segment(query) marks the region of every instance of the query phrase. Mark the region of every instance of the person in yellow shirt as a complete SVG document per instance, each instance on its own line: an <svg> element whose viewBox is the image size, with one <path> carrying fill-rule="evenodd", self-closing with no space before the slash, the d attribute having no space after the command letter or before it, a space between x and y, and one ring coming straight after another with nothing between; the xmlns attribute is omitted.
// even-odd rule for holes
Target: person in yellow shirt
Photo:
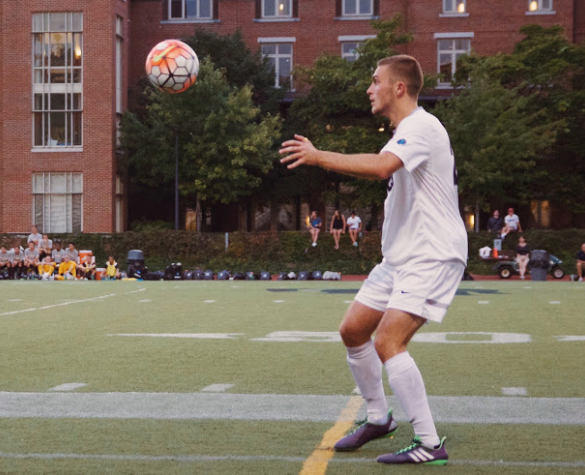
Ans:
<svg viewBox="0 0 585 475"><path fill-rule="evenodd" d="M50 280L54 279L53 273L54 274L56 264L52 260L50 256L47 256L38 266L38 274L40 279L45 281Z"/></svg>
<svg viewBox="0 0 585 475"><path fill-rule="evenodd" d="M114 256L109 256L109 258L106 264L106 268L105 275L103 280L115 280L120 278L120 273L118 270L118 265L116 261L115 260Z"/></svg>
<svg viewBox="0 0 585 475"><path fill-rule="evenodd" d="M77 266L75 262L70 259L69 255L65 254L61 263L59 266L59 271L57 276L55 276L55 279L60 280L72 280L76 278L76 270Z"/></svg>

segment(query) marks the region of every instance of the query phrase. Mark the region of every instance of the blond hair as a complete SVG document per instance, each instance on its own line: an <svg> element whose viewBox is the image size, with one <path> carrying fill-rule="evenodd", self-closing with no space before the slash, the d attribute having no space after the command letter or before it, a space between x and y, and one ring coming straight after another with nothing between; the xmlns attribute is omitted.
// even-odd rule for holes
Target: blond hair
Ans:
<svg viewBox="0 0 585 475"><path fill-rule="evenodd" d="M423 86L423 74L421 66L415 58L411 56L402 54L404 55L397 55L385 58L378 61L378 66L388 66L392 71L394 78L405 83L408 95L413 98L417 98Z"/></svg>

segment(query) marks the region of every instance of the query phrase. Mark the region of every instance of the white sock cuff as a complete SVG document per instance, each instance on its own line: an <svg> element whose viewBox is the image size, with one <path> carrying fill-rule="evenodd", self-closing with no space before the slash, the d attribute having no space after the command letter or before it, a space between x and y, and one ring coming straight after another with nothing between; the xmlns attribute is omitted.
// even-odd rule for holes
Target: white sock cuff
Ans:
<svg viewBox="0 0 585 475"><path fill-rule="evenodd" d="M355 347L346 347L348 358L352 358L359 359L367 357L373 350L375 353L375 348L374 343L372 339L371 339L362 345Z"/></svg>
<svg viewBox="0 0 585 475"><path fill-rule="evenodd" d="M384 363L388 376L390 379L398 375L412 367L416 365L415 361L410 355L408 351L400 353L389 359Z"/></svg>

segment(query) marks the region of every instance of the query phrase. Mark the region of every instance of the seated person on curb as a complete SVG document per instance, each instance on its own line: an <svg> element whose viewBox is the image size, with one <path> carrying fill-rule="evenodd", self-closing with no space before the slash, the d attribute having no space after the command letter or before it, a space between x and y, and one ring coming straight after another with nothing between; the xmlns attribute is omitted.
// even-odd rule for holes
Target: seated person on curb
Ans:
<svg viewBox="0 0 585 475"><path fill-rule="evenodd" d="M519 267L520 279L524 281L527 267L529 260L530 249L526 242L525 238L522 236L520 236L518 245L516 247L516 260Z"/></svg>
<svg viewBox="0 0 585 475"><path fill-rule="evenodd" d="M4 245L0 249L0 273L3 273L4 278L8 278L12 265L12 251L7 249Z"/></svg>
<svg viewBox="0 0 585 475"><path fill-rule="evenodd" d="M495 210L492 217L488 220L487 226L487 230L497 235L500 235L504 227L504 223L502 219L499 215L499 211Z"/></svg>
<svg viewBox="0 0 585 475"><path fill-rule="evenodd" d="M21 275L23 271L24 263L24 253L22 252L19 243L13 247L12 256L11 267L13 272L12 277L15 279L20 279Z"/></svg>
<svg viewBox="0 0 585 475"><path fill-rule="evenodd" d="M318 215L316 211L312 211L310 217L310 226L309 230L310 230L312 241L312 246L315 247L317 246L317 242L321 227L322 227L322 220Z"/></svg>
<svg viewBox="0 0 585 475"><path fill-rule="evenodd" d="M78 271L78 276L80 279L91 280L95 280L96 264L92 262L92 256L86 256L81 263L77 267Z"/></svg>
<svg viewBox="0 0 585 475"><path fill-rule="evenodd" d="M357 242L358 236L362 229L362 222L360 218L356 215L355 211L352 211L350 216L346 221L349 232L350 237L352 241L352 246L357 247L359 243Z"/></svg>
<svg viewBox="0 0 585 475"><path fill-rule="evenodd" d="M66 253L66 251L61 248L61 243L60 241L56 241L54 245L54 247L51 253L52 260L56 265L57 270L58 268L61 263L63 259L63 257Z"/></svg>
<svg viewBox="0 0 585 475"><path fill-rule="evenodd" d="M113 256L109 256L109 258L106 264L106 269L105 274L102 280L113 280L120 279L120 273L118 269L118 265Z"/></svg>
<svg viewBox="0 0 585 475"><path fill-rule="evenodd" d="M27 243L33 242L36 248L37 247L38 247L41 240L42 240L42 236L38 231L37 225L33 225L31 230L31 234L29 235L27 239Z"/></svg>
<svg viewBox="0 0 585 475"><path fill-rule="evenodd" d="M515 231L523 232L520 224L519 217L515 214L513 208L509 208L508 213L504 219L505 225L501 233L501 238L504 239L506 235L512 232L517 232Z"/></svg>
<svg viewBox="0 0 585 475"><path fill-rule="evenodd" d="M66 254L69 255L70 260L77 264L79 261L79 253L75 247L74 243L70 242L68 245L67 249L65 251Z"/></svg>
<svg viewBox="0 0 585 475"><path fill-rule="evenodd" d="M29 241L27 249L24 252L24 260L23 267L27 275L36 274L37 267L39 263L39 250L35 246L34 241Z"/></svg>
<svg viewBox="0 0 585 475"><path fill-rule="evenodd" d="M583 243L579 252L578 250L577 257L576 255L577 259L576 265L577 269L578 279L579 282L583 282L583 276L585 265L585 243Z"/></svg>
<svg viewBox="0 0 585 475"><path fill-rule="evenodd" d="M74 280L76 277L76 272L77 266L75 262L71 260L68 254L65 254L61 263L59 266L58 274L54 279L61 280Z"/></svg>
<svg viewBox="0 0 585 475"><path fill-rule="evenodd" d="M53 280L54 278L54 273L56 265L52 260L50 256L46 256L42 262L38 266L38 270L39 278L44 281Z"/></svg>
<svg viewBox="0 0 585 475"><path fill-rule="evenodd" d="M48 238L48 235L44 234L43 233L42 238L42 239L39 243L38 247L39 253L39 257L42 261L46 256L51 256L52 249L53 245L53 241Z"/></svg>

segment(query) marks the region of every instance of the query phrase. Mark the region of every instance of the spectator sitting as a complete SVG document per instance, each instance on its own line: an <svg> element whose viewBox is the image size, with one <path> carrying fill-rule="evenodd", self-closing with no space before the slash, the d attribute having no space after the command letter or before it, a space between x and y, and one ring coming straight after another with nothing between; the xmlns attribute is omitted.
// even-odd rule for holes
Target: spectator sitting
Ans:
<svg viewBox="0 0 585 475"><path fill-rule="evenodd" d="M351 211L351 216L346 220L349 231L349 234L352 241L352 245L357 248L358 243L357 241L358 235L362 228L362 222L360 218L356 215L355 211Z"/></svg>
<svg viewBox="0 0 585 475"><path fill-rule="evenodd" d="M63 256L66 255L66 251L61 248L61 243L60 241L56 241L54 245L54 248L51 253L52 259L55 264L56 264L57 270L63 259Z"/></svg>
<svg viewBox="0 0 585 475"><path fill-rule="evenodd" d="M53 245L53 241L48 238L48 235L44 234L43 234L38 246L39 253L39 257L42 261L46 256L51 256Z"/></svg>
<svg viewBox="0 0 585 475"><path fill-rule="evenodd" d="M118 265L114 258L114 256L109 256L109 258L107 262L106 263L106 269L105 274L103 278L103 280L115 280L120 278L120 273L118 269Z"/></svg>
<svg viewBox="0 0 585 475"><path fill-rule="evenodd" d="M32 241L28 241L28 248L24 252L24 256L23 269L26 271L27 277L32 277L32 274L36 274L38 263L39 265L39 250L35 247L35 243Z"/></svg>
<svg viewBox="0 0 585 475"><path fill-rule="evenodd" d="M488 220L487 226L487 230L490 232L497 234L495 235L500 235L504 227L504 223L503 219L499 217L499 211L495 210L492 217Z"/></svg>
<svg viewBox="0 0 585 475"><path fill-rule="evenodd" d="M24 254L21 250L20 245L15 245L12 254L11 268L13 273L12 276L15 279L19 279L23 270L24 262Z"/></svg>
<svg viewBox="0 0 585 475"><path fill-rule="evenodd" d="M331 220L330 231L334 238L335 245L333 249L339 249L339 245L341 233L345 232L346 223L345 218L342 214L340 214L339 210L335 210L334 214Z"/></svg>
<svg viewBox="0 0 585 475"><path fill-rule="evenodd" d="M0 247L0 272L6 280L9 276L10 271L12 262L12 252L7 250L5 246Z"/></svg>
<svg viewBox="0 0 585 475"><path fill-rule="evenodd" d="M56 266L51 257L47 255L42 262L38 266L38 270L39 278L44 281L54 280L54 273Z"/></svg>
<svg viewBox="0 0 585 475"><path fill-rule="evenodd" d="M33 242L36 248L37 246L38 248L40 241L41 241L43 237L38 231L37 225L33 225L31 229L31 234L28 236L27 243Z"/></svg>
<svg viewBox="0 0 585 475"><path fill-rule="evenodd" d="M58 274L54 279L61 280L74 280L76 277L76 272L77 266L75 262L71 260L68 254L65 254L59 267Z"/></svg>
<svg viewBox="0 0 585 475"><path fill-rule="evenodd" d="M580 250L578 252L576 258L577 256L576 269L577 267L578 280L579 282L583 282L583 270L585 266L585 243L583 243Z"/></svg>
<svg viewBox="0 0 585 475"><path fill-rule="evenodd" d="M322 225L322 220L318 215L316 211L312 211L310 217L310 231L312 239L312 246L315 247L317 246L317 241Z"/></svg>
<svg viewBox="0 0 585 475"><path fill-rule="evenodd" d="M521 281L525 279L525 274L529 260L530 248L526 243L525 238L521 236L519 239L519 243L516 247L516 260L518 264Z"/></svg>
<svg viewBox="0 0 585 475"><path fill-rule="evenodd" d="M513 208L509 208L508 213L504 219L505 225L503 229L502 228L501 238L504 239L506 235L512 232L517 232L515 231L523 232L520 224L519 217L515 214Z"/></svg>
<svg viewBox="0 0 585 475"><path fill-rule="evenodd" d="M83 260L77 267L78 271L79 271L78 276L81 279L90 280L94 280L95 276L96 264L92 262L92 256L86 256Z"/></svg>
<svg viewBox="0 0 585 475"><path fill-rule="evenodd" d="M74 243L70 242L68 245L68 247L65 251L65 253L69 256L70 260L77 264L79 263L79 253L75 247Z"/></svg>

